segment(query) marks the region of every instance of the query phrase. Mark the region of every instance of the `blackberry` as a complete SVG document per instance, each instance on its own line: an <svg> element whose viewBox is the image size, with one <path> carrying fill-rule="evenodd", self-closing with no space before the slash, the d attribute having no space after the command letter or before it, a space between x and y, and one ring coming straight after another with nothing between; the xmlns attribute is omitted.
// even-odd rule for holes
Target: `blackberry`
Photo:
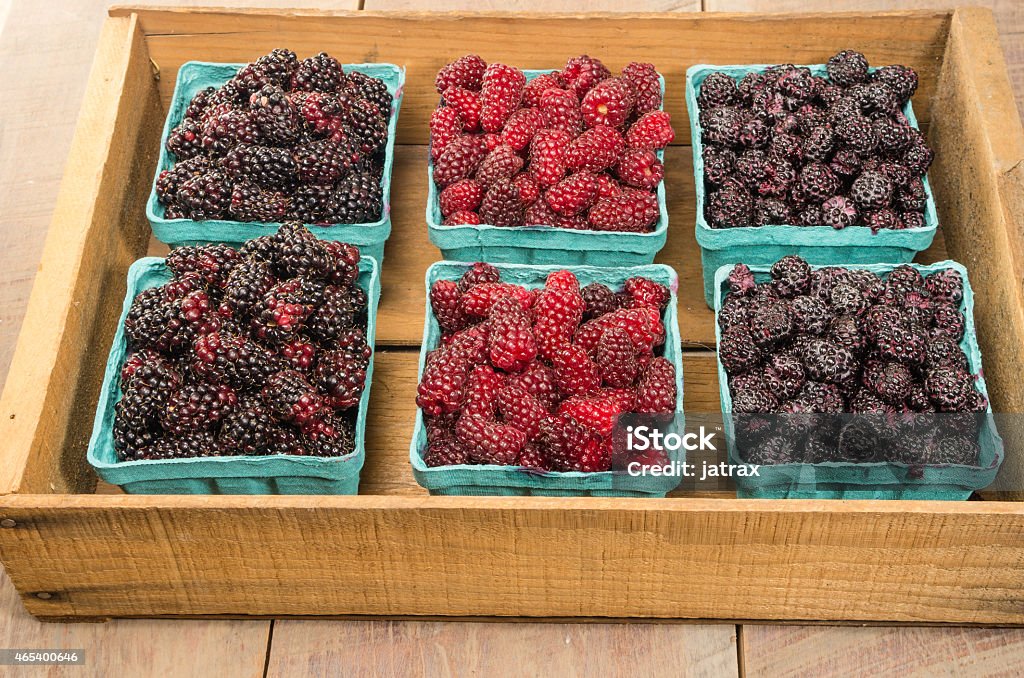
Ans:
<svg viewBox="0 0 1024 678"><path fill-rule="evenodd" d="M793 318L795 332L817 335L823 334L828 330L831 314L828 306L818 295L805 295L794 298L790 303L790 311Z"/></svg>
<svg viewBox="0 0 1024 678"><path fill-rule="evenodd" d="M894 407L884 401L870 388L860 388L850 400L849 408L852 413L859 414L894 414L896 411Z"/></svg>
<svg viewBox="0 0 1024 678"><path fill-rule="evenodd" d="M312 425L324 412L326 404L323 396L319 394L302 373L296 370L283 370L271 376L261 392L261 398L275 418L304 427Z"/></svg>
<svg viewBox="0 0 1024 678"><path fill-rule="evenodd" d="M835 135L831 127L827 124L815 128L808 134L802 145L803 153L803 157L808 161L818 163L822 163L827 162L835 145Z"/></svg>
<svg viewBox="0 0 1024 678"><path fill-rule="evenodd" d="M883 323L876 329L875 340L879 353L883 357L903 363L910 366L920 365L924 361L926 345L926 337L910 323L905 321L894 323Z"/></svg>
<svg viewBox="0 0 1024 678"><path fill-rule="evenodd" d="M210 106L217 88L211 87L206 87L195 94L190 101L184 113L184 118L189 118L196 121L200 121L204 113Z"/></svg>
<svg viewBox="0 0 1024 678"><path fill-rule="evenodd" d="M888 275L885 281L887 285L894 288L903 294L923 289L925 286L925 281L924 277L918 270L911 266L906 264L902 264L894 268Z"/></svg>
<svg viewBox="0 0 1024 678"><path fill-rule="evenodd" d="M837 136L847 148L863 158L871 156L877 148L879 143L878 136L870 120L858 114L835 122L835 130Z"/></svg>
<svg viewBox="0 0 1024 678"><path fill-rule="evenodd" d="M823 201L821 211L823 224L830 226L836 229L842 229L853 225L858 219L858 211L856 206L853 201L843 196L835 196Z"/></svg>
<svg viewBox="0 0 1024 678"><path fill-rule="evenodd" d="M910 394L910 390L913 383L913 376L908 368L899 362L891 362L869 361L862 374L862 383L887 402L893 405L901 405Z"/></svg>
<svg viewBox="0 0 1024 678"><path fill-rule="evenodd" d="M357 147L360 152L366 156L370 156L383 149L388 137L388 119L373 107L372 109L361 101L356 101L350 112L350 127L354 137L358 142Z"/></svg>
<svg viewBox="0 0 1024 678"><path fill-rule="evenodd" d="M788 67L776 78L775 85L780 93L787 98L787 108L795 109L814 98L817 92L817 81L808 69L804 67Z"/></svg>
<svg viewBox="0 0 1024 678"><path fill-rule="evenodd" d="M723 106L718 108L708 109L701 109L699 116L702 130L702 140L706 143L711 143L729 147L736 147L741 146L741 134L748 117L745 111L739 108Z"/></svg>
<svg viewBox="0 0 1024 678"><path fill-rule="evenodd" d="M933 339L941 337L945 337L958 342L963 338L966 328L966 322L964 316L957 307L944 303L939 303L934 306L932 317L932 326L929 330L929 337Z"/></svg>
<svg viewBox="0 0 1024 678"><path fill-rule="evenodd" d="M224 383L240 390L250 390L267 378L275 365L267 350L245 337L225 332L214 332L198 337L193 344L190 368L194 374L211 383Z"/></svg>
<svg viewBox="0 0 1024 678"><path fill-rule="evenodd" d="M925 390L928 397L940 412L962 412L968 410L975 392L974 379L970 373L962 371L950 366L940 366L930 371L925 378Z"/></svg>
<svg viewBox="0 0 1024 678"><path fill-rule="evenodd" d="M322 287L312 281L296 278L275 284L266 294L260 304L256 307L250 324L253 338L273 344L279 344L291 340L300 330L307 317L311 314L322 296Z"/></svg>
<svg viewBox="0 0 1024 678"><path fill-rule="evenodd" d="M270 266L267 262L251 259L246 259L236 264L227 275L223 298L219 307L219 314L224 317L243 319L247 317L253 307L260 302L264 295L276 282L271 270Z"/></svg>
<svg viewBox="0 0 1024 678"><path fill-rule="evenodd" d="M796 396L800 391L806 381L806 374L801 360L793 354L777 354L768 359L765 371L765 382L769 390L780 400L787 400Z"/></svg>
<svg viewBox="0 0 1024 678"><path fill-rule="evenodd" d="M856 51L850 50L844 50L831 57L826 64L826 71L831 82L841 87L848 87L866 81L868 77L868 63L864 55Z"/></svg>
<svg viewBox="0 0 1024 678"><path fill-rule="evenodd" d="M353 351L344 349L328 352L321 355L314 374L314 382L319 390L326 395L328 404L335 409L344 410L358 405L364 388L370 351L363 338L361 345L365 351L353 356Z"/></svg>
<svg viewBox="0 0 1024 678"><path fill-rule="evenodd" d="M737 86L741 98L743 103L748 106L752 105L757 95L768 87L770 79L764 72L750 72L743 76Z"/></svg>
<svg viewBox="0 0 1024 678"><path fill-rule="evenodd" d="M281 226L274 237L276 246L274 261L275 272L282 279L292 278L301 276L312 279L323 279L328 276L334 267L335 262L333 256L324 243L313 235L311 231L299 222L287 222Z"/></svg>
<svg viewBox="0 0 1024 678"><path fill-rule="evenodd" d="M226 175L218 171L209 171L192 176L181 183L178 189L176 201L188 218L197 220L220 219L225 216L230 205L232 192Z"/></svg>
<svg viewBox="0 0 1024 678"><path fill-rule="evenodd" d="M238 407L223 418L218 438L219 446L232 454L245 455L264 455L274 452L279 428L268 408L255 398L247 398L239 403Z"/></svg>
<svg viewBox="0 0 1024 678"><path fill-rule="evenodd" d="M184 246L172 250L164 261L176 279L181 277L188 273L198 273L208 285L219 288L224 288L231 271L239 262L239 254L235 249L227 245L219 244Z"/></svg>
<svg viewBox="0 0 1024 678"><path fill-rule="evenodd" d="M331 92L337 91L342 83L344 76L341 64L334 58L322 52L314 56L302 60L295 69L291 77L290 83L292 89L308 91Z"/></svg>
<svg viewBox="0 0 1024 678"><path fill-rule="evenodd" d="M325 281L329 284L342 287L347 287L351 285L357 280L359 273L360 252L356 246L335 241L322 241L330 256L333 261Z"/></svg>
<svg viewBox="0 0 1024 678"><path fill-rule="evenodd" d="M807 262L795 255L788 255L778 260L771 268L771 275L775 283L775 287L779 294L785 297L793 297L805 294L810 288L811 269Z"/></svg>
<svg viewBox="0 0 1024 678"><path fill-rule="evenodd" d="M306 453L314 456L327 457L341 457L352 453L355 448L354 435L348 423L343 420L328 414L322 417L312 425L304 429L301 438Z"/></svg>
<svg viewBox="0 0 1024 678"><path fill-rule="evenodd" d="M736 167L739 178L743 180L748 186L755 188L767 177L768 157L764 151L753 149L749 149L742 152L737 158Z"/></svg>
<svg viewBox="0 0 1024 678"><path fill-rule="evenodd" d="M747 120L741 128L739 138L741 144L749 149L762 149L767 146L771 138L771 133L769 128L762 119L755 117Z"/></svg>
<svg viewBox="0 0 1024 678"><path fill-rule="evenodd" d="M293 195L290 209L287 218L303 224L318 225L329 225L337 223L340 206L334 187L330 185L316 185L311 184L299 186Z"/></svg>
<svg viewBox="0 0 1024 678"><path fill-rule="evenodd" d="M161 204L168 205L176 203L177 199L177 192L181 184L188 179L203 173L211 169L210 160L205 156L196 156L176 163L173 167L160 173L155 184L155 188L158 200Z"/></svg>
<svg viewBox="0 0 1024 678"><path fill-rule="evenodd" d="M870 227L872 232L876 233L882 230L901 230L904 226L896 212L890 208L884 208L868 212L863 215L864 225Z"/></svg>
<svg viewBox="0 0 1024 678"><path fill-rule="evenodd" d="M864 350L866 342L856 318L851 315L844 315L835 318L831 321L828 331L829 337L839 345L849 350L857 356Z"/></svg>
<svg viewBox="0 0 1024 678"><path fill-rule="evenodd" d="M591 320L616 310L620 307L618 299L611 289L600 283L592 283L583 287L580 292L584 302L584 310L583 321Z"/></svg>
<svg viewBox="0 0 1024 678"><path fill-rule="evenodd" d="M812 338L806 344L802 351L802 359L808 376L811 380L832 384L842 384L848 382L856 376L857 366L855 357L851 351L830 340L819 338Z"/></svg>
<svg viewBox="0 0 1024 678"><path fill-rule="evenodd" d="M777 398L771 391L756 389L746 389L732 393L732 411L735 413L769 413L776 410L779 403Z"/></svg>
<svg viewBox="0 0 1024 678"><path fill-rule="evenodd" d="M174 128L170 131L165 145L167 150L180 160L187 159L198 155L203 152L202 139L202 130L194 119L186 117Z"/></svg>
<svg viewBox="0 0 1024 678"><path fill-rule="evenodd" d="M209 456L221 456L222 453L213 435L208 432L198 431L200 432L189 432L173 437L165 437L155 441L152 445L140 451L136 457L141 460L161 460L191 458Z"/></svg>
<svg viewBox="0 0 1024 678"><path fill-rule="evenodd" d="M115 406L115 417L113 427L114 446L121 460L133 460L138 458L139 453L159 440L162 434L153 411L151 400L130 389L121 398Z"/></svg>
<svg viewBox="0 0 1024 678"><path fill-rule="evenodd" d="M702 151L702 158L704 165L704 176L706 181L712 185L721 185L728 177L732 176L736 168L737 156L732 150L712 145L706 145Z"/></svg>
<svg viewBox="0 0 1024 678"><path fill-rule="evenodd" d="M523 224L523 208L520 198L519 190L516 185L506 180L498 180L491 187L484 196L480 209L481 220L485 223L497 226L517 226Z"/></svg>
<svg viewBox="0 0 1024 678"><path fill-rule="evenodd" d="M854 181L850 190L850 196L860 210L876 210L887 207L891 202L893 187L891 180L879 171L863 171Z"/></svg>
<svg viewBox="0 0 1024 678"><path fill-rule="evenodd" d="M892 89L902 103L910 99L916 91L918 84L918 76L914 69L900 65L892 65L879 68L868 77L871 82L883 83Z"/></svg>
<svg viewBox="0 0 1024 678"><path fill-rule="evenodd" d="M260 131L261 137L270 143L278 145L287 145L292 143L298 138L301 131L301 120L298 110L281 87L271 84L267 84L254 94L249 103L253 118Z"/></svg>
<svg viewBox="0 0 1024 678"><path fill-rule="evenodd" d="M879 141L879 147L882 152L889 155L898 155L907 149L913 141L912 128L907 124L896 121L890 118L880 118L871 122Z"/></svg>
<svg viewBox="0 0 1024 678"><path fill-rule="evenodd" d="M940 435L925 450L924 462L928 464L952 464L974 466L978 464L980 449L976 439L963 434L951 435Z"/></svg>
<svg viewBox="0 0 1024 678"><path fill-rule="evenodd" d="M160 288L150 288L139 293L133 301L125 320L124 326L125 334L131 347L136 350L149 348L159 350L167 347L170 339L167 333L167 324L173 310Z"/></svg>
<svg viewBox="0 0 1024 678"><path fill-rule="evenodd" d="M305 329L313 339L324 345L329 345L336 341L343 331L351 327L354 321L354 314L350 297L348 291L337 287L329 286L323 291L323 301L307 319L305 323Z"/></svg>
<svg viewBox="0 0 1024 678"><path fill-rule="evenodd" d="M253 144L258 142L261 137L258 125L253 114L249 110L230 109L211 115L206 119L202 127L202 146L210 154L216 156L222 156L238 144Z"/></svg>
<svg viewBox="0 0 1024 678"><path fill-rule="evenodd" d="M749 192L737 182L730 182L717 191L710 194L706 208L706 217L714 228L725 228L749 226L752 222L753 200Z"/></svg>
<svg viewBox="0 0 1024 678"><path fill-rule="evenodd" d="M811 412L825 414L841 413L844 408L843 397L838 387L834 384L815 381L807 381L795 399Z"/></svg>
<svg viewBox="0 0 1024 678"><path fill-rule="evenodd" d="M382 217L383 203L383 193L380 178L368 172L357 172L341 180L336 189L337 213L338 223L350 224L355 223L372 223L377 221Z"/></svg>
<svg viewBox="0 0 1024 678"><path fill-rule="evenodd" d="M354 86L360 97L369 101L375 105L385 117L390 116L393 101L393 97L389 92L386 85L382 80L368 76L360 72L354 71L346 74L346 86Z"/></svg>
<svg viewBox="0 0 1024 678"><path fill-rule="evenodd" d="M293 158L296 165L298 180L305 184L334 184L351 169L353 152L344 145L329 139L319 139L293 148Z"/></svg>
<svg viewBox="0 0 1024 678"><path fill-rule="evenodd" d="M361 287L353 285L349 289L350 303L358 323L365 325L367 316L368 302L367 293Z"/></svg>
<svg viewBox="0 0 1024 678"><path fill-rule="evenodd" d="M898 111L901 103L893 90L883 83L863 83L848 90L847 94L854 97L857 101L863 113L870 115L875 114L886 117L895 115Z"/></svg>
<svg viewBox="0 0 1024 678"><path fill-rule="evenodd" d="M846 315L859 316L866 308L867 304L859 288L854 283L839 283L832 287L829 293L829 302L835 315Z"/></svg>
<svg viewBox="0 0 1024 678"><path fill-rule="evenodd" d="M740 374L757 366L761 359L762 355L749 329L743 325L737 325L727 329L722 333L718 348L719 359L726 370L731 375Z"/></svg>
<svg viewBox="0 0 1024 678"><path fill-rule="evenodd" d="M742 296L746 296L755 292L757 288L757 284L753 274L749 267L741 263L742 264L736 264L730 272L727 280L730 290L731 295Z"/></svg>
<svg viewBox="0 0 1024 678"><path fill-rule="evenodd" d="M777 127L769 143L768 149L768 153L771 158L782 159L792 162L799 162L805 157L805 151L803 142L798 136L784 132L780 132ZM707 176L707 157L705 152L705 176Z"/></svg>
<svg viewBox="0 0 1024 678"><path fill-rule="evenodd" d="M925 281L925 288L934 299L943 301L957 306L963 301L963 280L961 275L956 269L948 268L928 275Z"/></svg>
<svg viewBox="0 0 1024 678"><path fill-rule="evenodd" d="M807 206L797 214L793 224L799 226L816 226L824 224L823 210L820 205L811 204Z"/></svg>
<svg viewBox="0 0 1024 678"><path fill-rule="evenodd" d="M160 423L165 431L174 436L179 436L196 431L203 431L212 429L219 420L232 410L237 403L237 394L231 386L206 383L186 384L169 396L160 415Z"/></svg>
<svg viewBox="0 0 1024 678"><path fill-rule="evenodd" d="M913 177L908 181L906 185L900 188L896 191L895 202L898 207L905 211L913 212L923 210L927 202L927 196L924 185L921 179L917 177Z"/></svg>
<svg viewBox="0 0 1024 678"><path fill-rule="evenodd" d="M909 170L918 175L924 175L930 166L934 158L934 153L928 146L920 132L917 130L912 130L913 141L904 153L901 161Z"/></svg>
<svg viewBox="0 0 1024 678"><path fill-rule="evenodd" d="M841 458L845 461L860 463L872 462L876 459L883 448L882 442L876 421L863 416L854 418L844 426L839 438L839 451Z"/></svg>
<svg viewBox="0 0 1024 678"><path fill-rule="evenodd" d="M856 153L849 149L841 149L834 153L829 163L829 168L839 177L845 181L851 180L859 174L863 164L861 157Z"/></svg>
<svg viewBox="0 0 1024 678"><path fill-rule="evenodd" d="M752 301L752 297L741 297L734 294L730 294L724 300L721 308L718 313L718 324L721 329L725 330L738 325L746 325L749 319L749 315Z"/></svg>
<svg viewBox="0 0 1024 678"><path fill-rule="evenodd" d="M235 183L232 189L231 200L227 213L235 220L245 222L277 222L285 217L290 207L290 201L285 193L266 190L254 183L244 179Z"/></svg>
<svg viewBox="0 0 1024 678"><path fill-rule="evenodd" d="M781 200L774 198L759 198L754 201L753 220L753 225L759 226L770 225L782 225L791 223L793 220L793 215L788 205Z"/></svg>
<svg viewBox="0 0 1024 678"><path fill-rule="evenodd" d="M253 181L261 187L267 189L287 192L294 189L298 181L298 168L292 155L287 149L247 144L240 144L228 152L220 164L228 174L236 179L244 177Z"/></svg>
<svg viewBox="0 0 1024 678"><path fill-rule="evenodd" d="M811 162L803 167L799 176L798 185L804 196L812 202L820 203L832 197L840 188L839 180L826 165L816 162Z"/></svg>
<svg viewBox="0 0 1024 678"><path fill-rule="evenodd" d="M715 71L708 75L700 85L697 100L698 105L701 110L710 109L733 104L740 95L736 81L724 73Z"/></svg>

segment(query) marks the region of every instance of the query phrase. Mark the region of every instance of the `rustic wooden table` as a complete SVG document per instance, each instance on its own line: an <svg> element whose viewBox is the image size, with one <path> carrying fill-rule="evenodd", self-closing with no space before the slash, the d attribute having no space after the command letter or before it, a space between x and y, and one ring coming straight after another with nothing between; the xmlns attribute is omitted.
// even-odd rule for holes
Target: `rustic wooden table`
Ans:
<svg viewBox="0 0 1024 678"><path fill-rule="evenodd" d="M722 676L747 675L834 675L896 673L911 675L1019 675L1024 667L1024 631L958 628L789 626L701 624L578 624L320 621L177 621L123 620L100 624L43 625L25 613L6 575L0 574L0 648L84 648L88 665L62 670L38 669L38 675L280 676L353 674L614 675L619 673ZM6 374L51 214L106 2L102 0L58 0L48 3L0 0L0 90L6 97L0 119L0 382ZM622 0L288 0L207 0L206 4L246 6L304 6L349 9L472 9L723 11L807 11L876 10L949 6L948 0L649 0L639 3ZM959 3L994 7L1019 105L1024 97L1024 4L1016 0L972 0ZM165 0L162 5L204 4L195 0Z"/></svg>

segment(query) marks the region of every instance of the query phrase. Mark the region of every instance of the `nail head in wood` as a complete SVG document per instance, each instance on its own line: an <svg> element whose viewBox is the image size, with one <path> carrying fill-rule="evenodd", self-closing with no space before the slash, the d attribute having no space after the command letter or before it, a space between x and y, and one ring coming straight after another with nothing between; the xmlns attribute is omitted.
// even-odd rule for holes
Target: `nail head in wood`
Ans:
<svg viewBox="0 0 1024 678"><path fill-rule="evenodd" d="M15 520L7 518L0 520L0 527L7 528L14 528L17 524Z"/></svg>

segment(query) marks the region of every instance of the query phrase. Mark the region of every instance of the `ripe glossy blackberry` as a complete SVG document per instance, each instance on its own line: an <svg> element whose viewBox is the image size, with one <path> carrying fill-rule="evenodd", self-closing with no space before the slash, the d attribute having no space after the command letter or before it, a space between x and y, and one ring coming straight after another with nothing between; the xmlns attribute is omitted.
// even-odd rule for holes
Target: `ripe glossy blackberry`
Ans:
<svg viewBox="0 0 1024 678"><path fill-rule="evenodd" d="M806 381L806 374L801 360L793 354L775 354L768 359L764 373L765 386L781 401L795 397L800 391Z"/></svg>
<svg viewBox="0 0 1024 678"><path fill-rule="evenodd" d="M360 100L354 103L350 112L350 128L353 139L357 142L356 147L364 156L370 156L383 149L388 137L388 119L373 106Z"/></svg>
<svg viewBox="0 0 1024 678"><path fill-rule="evenodd" d="M720 185L735 172L737 159L736 155L732 150L718 146L708 145L702 149L702 157L704 164L704 172L705 180L713 185Z"/></svg>
<svg viewBox="0 0 1024 678"><path fill-rule="evenodd" d="M216 88L212 87L208 87L199 91L193 96L184 113L184 118L190 118L198 122L201 121L202 116L211 104Z"/></svg>
<svg viewBox="0 0 1024 678"><path fill-rule="evenodd" d="M211 108L202 126L202 144L205 151L209 154L215 156L222 156L239 144L254 144L259 142L261 138L260 129L252 112L248 110L232 108L224 109L219 107L215 113Z"/></svg>
<svg viewBox="0 0 1024 678"><path fill-rule="evenodd" d="M866 340L855 316L849 315L843 315L832 319L829 324L828 333L829 337L838 344L849 350L856 355L861 355L866 345Z"/></svg>
<svg viewBox="0 0 1024 678"><path fill-rule="evenodd" d="M834 314L838 316L858 316L866 309L867 303L859 287L852 282L835 284L829 292L828 299Z"/></svg>
<svg viewBox="0 0 1024 678"><path fill-rule="evenodd" d="M379 177L369 172L357 172L341 180L336 189L337 210L336 215L339 223L370 223L378 221L381 217L383 208L382 199L383 195L381 182Z"/></svg>
<svg viewBox="0 0 1024 678"><path fill-rule="evenodd" d="M882 357L898 361L909 366L919 365L924 361L927 339L924 333L905 320L900 322L880 324L875 333L875 341L879 353Z"/></svg>
<svg viewBox="0 0 1024 678"><path fill-rule="evenodd" d="M835 133L845 147L863 158L870 157L877 149L879 142L878 136L871 122L868 118L858 115L842 119L835 123Z"/></svg>
<svg viewBox="0 0 1024 678"><path fill-rule="evenodd" d="M369 351L364 339L362 344L365 348L363 352L356 354L355 350L359 347L351 346L353 350L341 349L324 353L320 355L313 377L313 382L321 392L326 395L328 404L335 409L343 410L354 407L358 404L364 388L369 357Z"/></svg>
<svg viewBox="0 0 1024 678"><path fill-rule="evenodd" d="M621 306L614 292L608 287L600 283L591 283L581 288L581 293L584 303L584 320L591 320L616 310Z"/></svg>
<svg viewBox="0 0 1024 678"><path fill-rule="evenodd" d="M348 172L352 165L352 159L355 154L348 146L348 142L337 142L330 139L317 139L295 147L291 153L295 163L298 180L305 184L318 184L329 185L335 183Z"/></svg>
<svg viewBox="0 0 1024 678"><path fill-rule="evenodd" d="M188 179L203 173L211 169L210 159L203 155L199 155L176 163L172 168L162 171L158 177L155 186L157 197L161 204L169 205L177 203L177 192L181 184Z"/></svg>
<svg viewBox="0 0 1024 678"><path fill-rule="evenodd" d="M838 413L844 411L844 402L843 397L839 389L835 384L809 380L804 385L800 392L794 400L798 402L810 412L825 414Z"/></svg>
<svg viewBox="0 0 1024 678"><path fill-rule="evenodd" d="M269 190L290 191L294 189L298 181L298 168L292 154L286 149L268 146L241 144L227 152L221 164L227 174L236 179L244 177Z"/></svg>
<svg viewBox="0 0 1024 678"><path fill-rule="evenodd" d="M962 412L968 410L975 394L974 377L969 373L950 366L940 366L928 372L925 381L925 390L928 397L940 412Z"/></svg>
<svg viewBox="0 0 1024 678"><path fill-rule="evenodd" d="M390 116L393 98L389 92L385 83L381 80L356 71L346 74L346 88L354 87L360 97L369 101L375 105L385 117Z"/></svg>
<svg viewBox="0 0 1024 678"><path fill-rule="evenodd" d="M722 106L716 108L700 110L700 124L702 131L702 139L706 143L716 144L727 147L741 147L741 134L748 116L741 108Z"/></svg>
<svg viewBox="0 0 1024 678"><path fill-rule="evenodd" d="M218 441L219 446L230 453L240 455L266 455L274 452L279 426L267 407L257 398L250 397L241 401L236 409L223 418L219 432Z"/></svg>
<svg viewBox="0 0 1024 678"><path fill-rule="evenodd" d="M228 413L233 410L237 403L237 394L233 388L225 384L200 383L187 383L169 396L160 415L160 422L163 429L172 436L179 436L198 431L210 430Z"/></svg>
<svg viewBox="0 0 1024 678"><path fill-rule="evenodd" d="M710 194L706 207L706 217L714 228L725 228L749 226L752 222L753 212L753 199L748 190L736 182L730 182L718 190Z"/></svg>
<svg viewBox="0 0 1024 678"><path fill-rule="evenodd" d="M480 210L481 219L484 223L497 226L518 226L523 224L523 210L518 187L506 180L499 180L494 183L484 196Z"/></svg>
<svg viewBox="0 0 1024 678"><path fill-rule="evenodd" d="M808 378L815 381L833 384L843 384L855 378L857 371L857 360L851 351L828 339L813 338L808 340L802 351L802 358Z"/></svg>
<svg viewBox="0 0 1024 678"><path fill-rule="evenodd" d="M941 337L945 337L958 342L962 339L966 330L966 321L958 307L945 303L936 303L932 310L931 326L928 331L929 338L933 339Z"/></svg>
<svg viewBox="0 0 1024 678"><path fill-rule="evenodd" d="M894 116L898 111L901 103L895 92L885 84L879 83L863 83L849 89L847 93L856 99L863 113L871 117L882 116Z"/></svg>
<svg viewBox="0 0 1024 678"><path fill-rule="evenodd" d="M775 394L770 391L762 389L745 389L736 391L731 394L732 400L732 411L735 413L768 413L773 412L779 407L779 401Z"/></svg>
<svg viewBox="0 0 1024 678"><path fill-rule="evenodd" d="M231 188L227 176L219 171L207 171L193 176L183 181L180 185L176 194L176 203L188 218L197 220L218 219L223 218L226 214L231 202Z"/></svg>
<svg viewBox="0 0 1024 678"><path fill-rule="evenodd" d="M311 338L324 345L328 345L336 341L341 334L352 326L355 319L352 303L348 290L331 286L324 289L322 302L305 321L305 330Z"/></svg>
<svg viewBox="0 0 1024 678"><path fill-rule="evenodd" d="M232 270L239 263L239 256L237 250L227 245L215 244L178 247L171 251L164 261L177 279L188 273L198 273L209 286L223 289Z"/></svg>
<svg viewBox="0 0 1024 678"><path fill-rule="evenodd" d="M754 368L760 363L762 356L761 350L757 346L751 333L745 325L735 325L722 332L718 348L719 356L723 366L729 374L740 374Z"/></svg>
<svg viewBox="0 0 1024 678"><path fill-rule="evenodd" d="M721 72L713 72L706 77L699 87L697 102L701 110L710 109L733 104L739 96L736 80Z"/></svg>
<svg viewBox="0 0 1024 678"><path fill-rule="evenodd" d="M355 448L354 435L348 422L340 418L327 414L303 430L301 438L303 449L310 455L324 457L340 457L353 453Z"/></svg>
<svg viewBox="0 0 1024 678"><path fill-rule="evenodd" d="M790 312L793 318L794 330L799 333L808 333L814 335L824 334L827 330L832 316L829 305L817 295L803 295L792 299L789 305Z"/></svg>
<svg viewBox="0 0 1024 678"><path fill-rule="evenodd" d="M136 350L150 348L159 350L166 348L170 338L167 331L167 324L173 311L172 307L160 288L150 288L139 293L133 301L125 320L125 333L131 347Z"/></svg>
<svg viewBox="0 0 1024 678"><path fill-rule="evenodd" d="M250 325L253 339L273 344L279 344L291 340L302 328L304 323L322 298L323 285L306 279L294 278L277 284L268 291L259 305L255 307Z"/></svg>
<svg viewBox="0 0 1024 678"><path fill-rule="evenodd" d="M189 366L192 373L207 381L227 384L239 390L250 390L263 382L272 372L275 364L268 351L246 337L226 332L214 332L196 338L192 347L192 359Z"/></svg>
<svg viewBox="0 0 1024 678"><path fill-rule="evenodd" d="M291 77L291 89L325 92L336 92L342 83L344 76L341 64L337 60L325 53L321 52L300 62Z"/></svg>
<svg viewBox="0 0 1024 678"><path fill-rule="evenodd" d="M245 319L253 307L261 301L264 295L276 282L269 264L264 261L245 259L234 266L228 274L222 299L218 311L221 316L238 319Z"/></svg>
<svg viewBox="0 0 1024 678"><path fill-rule="evenodd" d="M299 136L301 132L301 118L297 109L281 87L273 84L266 84L250 98L249 106L262 137L270 143L280 145L292 144Z"/></svg>
<svg viewBox="0 0 1024 678"><path fill-rule="evenodd" d="M903 155L901 163L914 173L920 175L924 175L930 166L934 158L934 153L927 145L927 144L918 130L912 130L912 134L914 139Z"/></svg>
<svg viewBox="0 0 1024 678"><path fill-rule="evenodd" d="M834 196L841 186L840 181L826 165L816 162L810 162L801 169L798 181L798 186L803 195L811 202L820 203Z"/></svg>
<svg viewBox="0 0 1024 678"><path fill-rule="evenodd" d="M772 278L775 282L775 288L783 297L793 297L806 294L810 287L811 269L807 262L796 256L790 255L782 258L772 265L770 270Z"/></svg>
<svg viewBox="0 0 1024 678"><path fill-rule="evenodd" d="M258 221L263 222L274 222L279 221L285 217L290 207L290 200L287 195L281 192L265 190L253 182L244 179L235 183L232 189L231 201L228 210L228 215L234 220L246 222Z"/></svg>
<svg viewBox="0 0 1024 678"><path fill-rule="evenodd" d="M933 298L958 306L963 301L963 280L961 275L957 270L949 268L930 274L925 281L925 288Z"/></svg>
<svg viewBox="0 0 1024 678"><path fill-rule="evenodd" d="M893 90L901 102L907 101L916 91L918 84L918 76L914 69L900 65L890 65L879 68L869 76L870 82L883 83Z"/></svg>
<svg viewBox="0 0 1024 678"><path fill-rule="evenodd" d="M756 344L764 349L783 343L792 335L793 319L787 304L783 301L756 301L751 309L749 319L750 332Z"/></svg>
<svg viewBox="0 0 1024 678"><path fill-rule="evenodd" d="M135 459L144 460L161 460L215 456L221 456L223 453L212 433L199 431L201 432L187 432L177 436L166 436L161 438L148 447L140 451Z"/></svg>
<svg viewBox="0 0 1024 678"><path fill-rule="evenodd" d="M203 152L202 137L202 129L194 119L187 117L169 132L166 144L166 149L175 155L177 159L182 160L197 156Z"/></svg>
<svg viewBox="0 0 1024 678"><path fill-rule="evenodd" d="M325 400L300 371L288 369L277 372L268 379L260 397L277 420L293 423L300 427L309 426L322 414L327 406Z"/></svg>
<svg viewBox="0 0 1024 678"><path fill-rule="evenodd" d="M300 185L294 192L287 218L304 224L319 225L327 225L338 223L339 201L334 187L330 185L310 185Z"/></svg>

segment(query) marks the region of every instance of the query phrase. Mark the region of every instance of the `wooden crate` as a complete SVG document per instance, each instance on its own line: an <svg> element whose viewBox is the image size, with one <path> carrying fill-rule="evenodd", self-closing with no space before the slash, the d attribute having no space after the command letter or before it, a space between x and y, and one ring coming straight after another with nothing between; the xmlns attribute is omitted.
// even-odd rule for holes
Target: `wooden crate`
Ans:
<svg viewBox="0 0 1024 678"><path fill-rule="evenodd" d="M599 55L615 68L637 57L655 62L668 78L667 105L682 133L667 155L671 232L661 259L681 272L680 329L686 347L686 411L718 410L711 313L703 304L694 225L694 191L683 104L684 72L690 63L819 62L841 48L861 48L873 63L907 62L922 74L915 105L939 155L931 174L944 228L924 262L951 255L968 266L978 299L977 318L992 401L999 412L1024 412L1024 306L1021 299L1024 140L990 13L979 9L863 15L481 15L143 9L116 8L104 28L58 203L0 410L0 557L31 614L50 619L168 616L409 615L937 622L1024 624L1024 505L1007 494L964 503L740 500L721 493L663 499L431 498L413 482L407 458L423 297L422 272L439 254L428 244L422 215L426 192L426 122L436 99L432 75L448 60L470 51L525 67L555 67L579 52ZM344 61L391 61L409 68L394 178L394 230L386 255L366 467L359 497L229 496L125 496L98 484L85 461L86 442L129 263L152 248L144 214L163 117L179 65L188 59L243 62L281 45L307 55L324 49ZM1010 438L1004 473L1021 474L1021 443Z"/></svg>

